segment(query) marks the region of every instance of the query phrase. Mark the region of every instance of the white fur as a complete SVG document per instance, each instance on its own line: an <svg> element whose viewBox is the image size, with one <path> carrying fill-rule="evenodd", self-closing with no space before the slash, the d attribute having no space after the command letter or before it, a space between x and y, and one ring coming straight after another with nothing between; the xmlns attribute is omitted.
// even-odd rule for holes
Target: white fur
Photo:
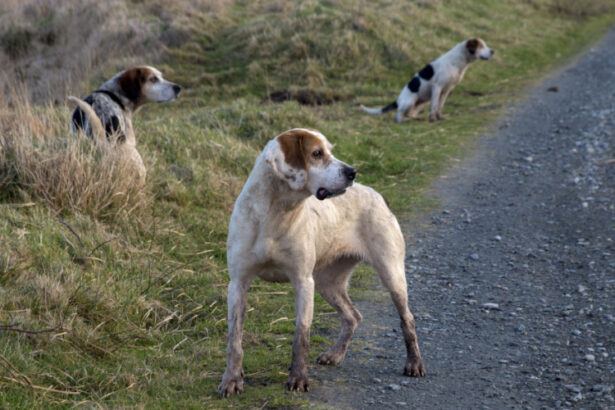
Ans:
<svg viewBox="0 0 615 410"><path fill-rule="evenodd" d="M279 136L269 142L257 159L255 165L234 206L228 233L227 253L230 281L228 292L228 346L227 367L218 391L225 396L243 391L242 350L242 332L247 290L256 277L270 281L290 281L295 289L296 299L296 331L293 346L293 358L287 386L292 390L307 390L308 385L306 357L313 311L314 290L318 291L338 312L342 321L342 328L338 342L318 358L320 364L339 364L344 357L348 344L361 316L348 298L347 287L351 272L357 263L364 261L373 266L390 292L401 317L408 351L406 371L409 375L422 376L424 372L414 328L414 319L408 308L404 266L405 244L399 225L381 196L372 189L342 178L343 170L347 165L331 156L329 165L306 170L293 169L285 160L278 141ZM334 198L319 200L313 196L320 187L335 192L347 192ZM330 155L331 146L323 135L315 131L303 130L321 139L326 154Z"/></svg>

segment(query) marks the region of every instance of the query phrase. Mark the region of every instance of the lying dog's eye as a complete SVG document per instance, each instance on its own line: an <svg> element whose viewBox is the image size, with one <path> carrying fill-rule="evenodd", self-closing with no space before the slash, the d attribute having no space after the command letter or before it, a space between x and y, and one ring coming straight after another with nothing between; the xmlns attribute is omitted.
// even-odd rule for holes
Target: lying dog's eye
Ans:
<svg viewBox="0 0 615 410"><path fill-rule="evenodd" d="M159 82L159 79L156 77L151 77L150 80L151 83L155 83Z"/></svg>
<svg viewBox="0 0 615 410"><path fill-rule="evenodd" d="M318 159L322 158L323 154L322 150L317 150L313 152L312 155L314 158Z"/></svg>

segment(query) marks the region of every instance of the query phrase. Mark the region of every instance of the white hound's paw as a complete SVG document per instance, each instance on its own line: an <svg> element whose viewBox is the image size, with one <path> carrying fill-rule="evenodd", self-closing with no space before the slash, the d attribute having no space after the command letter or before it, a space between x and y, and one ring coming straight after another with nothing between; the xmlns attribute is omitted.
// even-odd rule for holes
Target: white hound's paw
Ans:
<svg viewBox="0 0 615 410"><path fill-rule="evenodd" d="M344 360L345 352L341 352L334 350L326 350L328 351L321 353L317 359L317 363L321 365L331 365L335 366L340 364Z"/></svg>
<svg viewBox="0 0 615 410"><path fill-rule="evenodd" d="M300 373L296 374L290 373L289 377L286 385L288 390L292 391L309 392L309 380L306 373Z"/></svg>
<svg viewBox="0 0 615 410"><path fill-rule="evenodd" d="M425 367L421 358L410 360L406 363L404 371L404 375L411 377L425 377L426 373Z"/></svg>
<svg viewBox="0 0 615 410"><path fill-rule="evenodd" d="M244 389L244 384L242 374L233 376L225 373L221 382L218 388L219 394L223 397L228 397L233 395L242 393Z"/></svg>

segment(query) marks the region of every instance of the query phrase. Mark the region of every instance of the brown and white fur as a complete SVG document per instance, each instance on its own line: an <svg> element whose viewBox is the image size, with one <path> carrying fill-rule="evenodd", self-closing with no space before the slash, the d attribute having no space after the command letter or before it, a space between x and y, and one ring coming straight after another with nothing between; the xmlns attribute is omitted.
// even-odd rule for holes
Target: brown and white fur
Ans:
<svg viewBox="0 0 615 410"><path fill-rule="evenodd" d="M136 148L136 139L132 123L132 116L140 107L149 102L164 102L173 100L178 97L181 90L180 86L164 79L159 71L153 67L147 66L139 66L122 71L101 85L101 87L82 100L69 95L68 99L77 105L72 116L71 127L74 132L81 130L87 135L102 143L113 143L120 154L133 163L143 183L146 175L146 171L142 158Z"/></svg>
<svg viewBox="0 0 615 410"><path fill-rule="evenodd" d="M373 115L379 115L393 110L397 110L395 118L396 122L401 122L408 114L411 118L415 118L426 103L430 101L430 109L429 120L434 121L442 119L442 110L447 98L456 85L462 80L469 65L478 59L488 60L494 55L494 50L488 47L486 43L480 38L474 38L459 43L450 50L420 70L402 90L396 101L382 108L369 108L361 105L362 110Z"/></svg>
<svg viewBox="0 0 615 410"><path fill-rule="evenodd" d="M243 391L242 336L247 293L251 283L257 277L269 281L289 281L295 289L296 328L292 350L292 363L287 384L289 390L307 391L309 384L307 370L309 335L313 314L314 290L337 310L341 320L341 332L336 343L317 358L320 364L337 365L344 359L350 340L361 319L361 315L349 298L347 289L352 271L359 262L366 262L374 268L389 291L400 316L407 352L404 373L409 376L424 376L425 372L419 349L414 318L408 306L404 263L405 243L398 222L379 193L368 187L353 182L357 171L332 155L332 146L320 132L306 129L291 129L269 141L259 157L234 206L228 233L227 253L230 282L228 288L228 339L227 366L218 390L224 397Z"/></svg>

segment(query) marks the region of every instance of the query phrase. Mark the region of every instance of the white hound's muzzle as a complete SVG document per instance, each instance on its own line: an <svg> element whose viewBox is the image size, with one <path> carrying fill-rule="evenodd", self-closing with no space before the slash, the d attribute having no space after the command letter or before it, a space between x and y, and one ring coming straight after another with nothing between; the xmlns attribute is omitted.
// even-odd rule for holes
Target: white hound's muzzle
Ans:
<svg viewBox="0 0 615 410"><path fill-rule="evenodd" d="M315 195L317 199L322 200L343 194L347 188L351 186L356 176L356 170L343 162L333 158L333 160L325 167L315 167L310 169L308 180L308 188L311 193Z"/></svg>

